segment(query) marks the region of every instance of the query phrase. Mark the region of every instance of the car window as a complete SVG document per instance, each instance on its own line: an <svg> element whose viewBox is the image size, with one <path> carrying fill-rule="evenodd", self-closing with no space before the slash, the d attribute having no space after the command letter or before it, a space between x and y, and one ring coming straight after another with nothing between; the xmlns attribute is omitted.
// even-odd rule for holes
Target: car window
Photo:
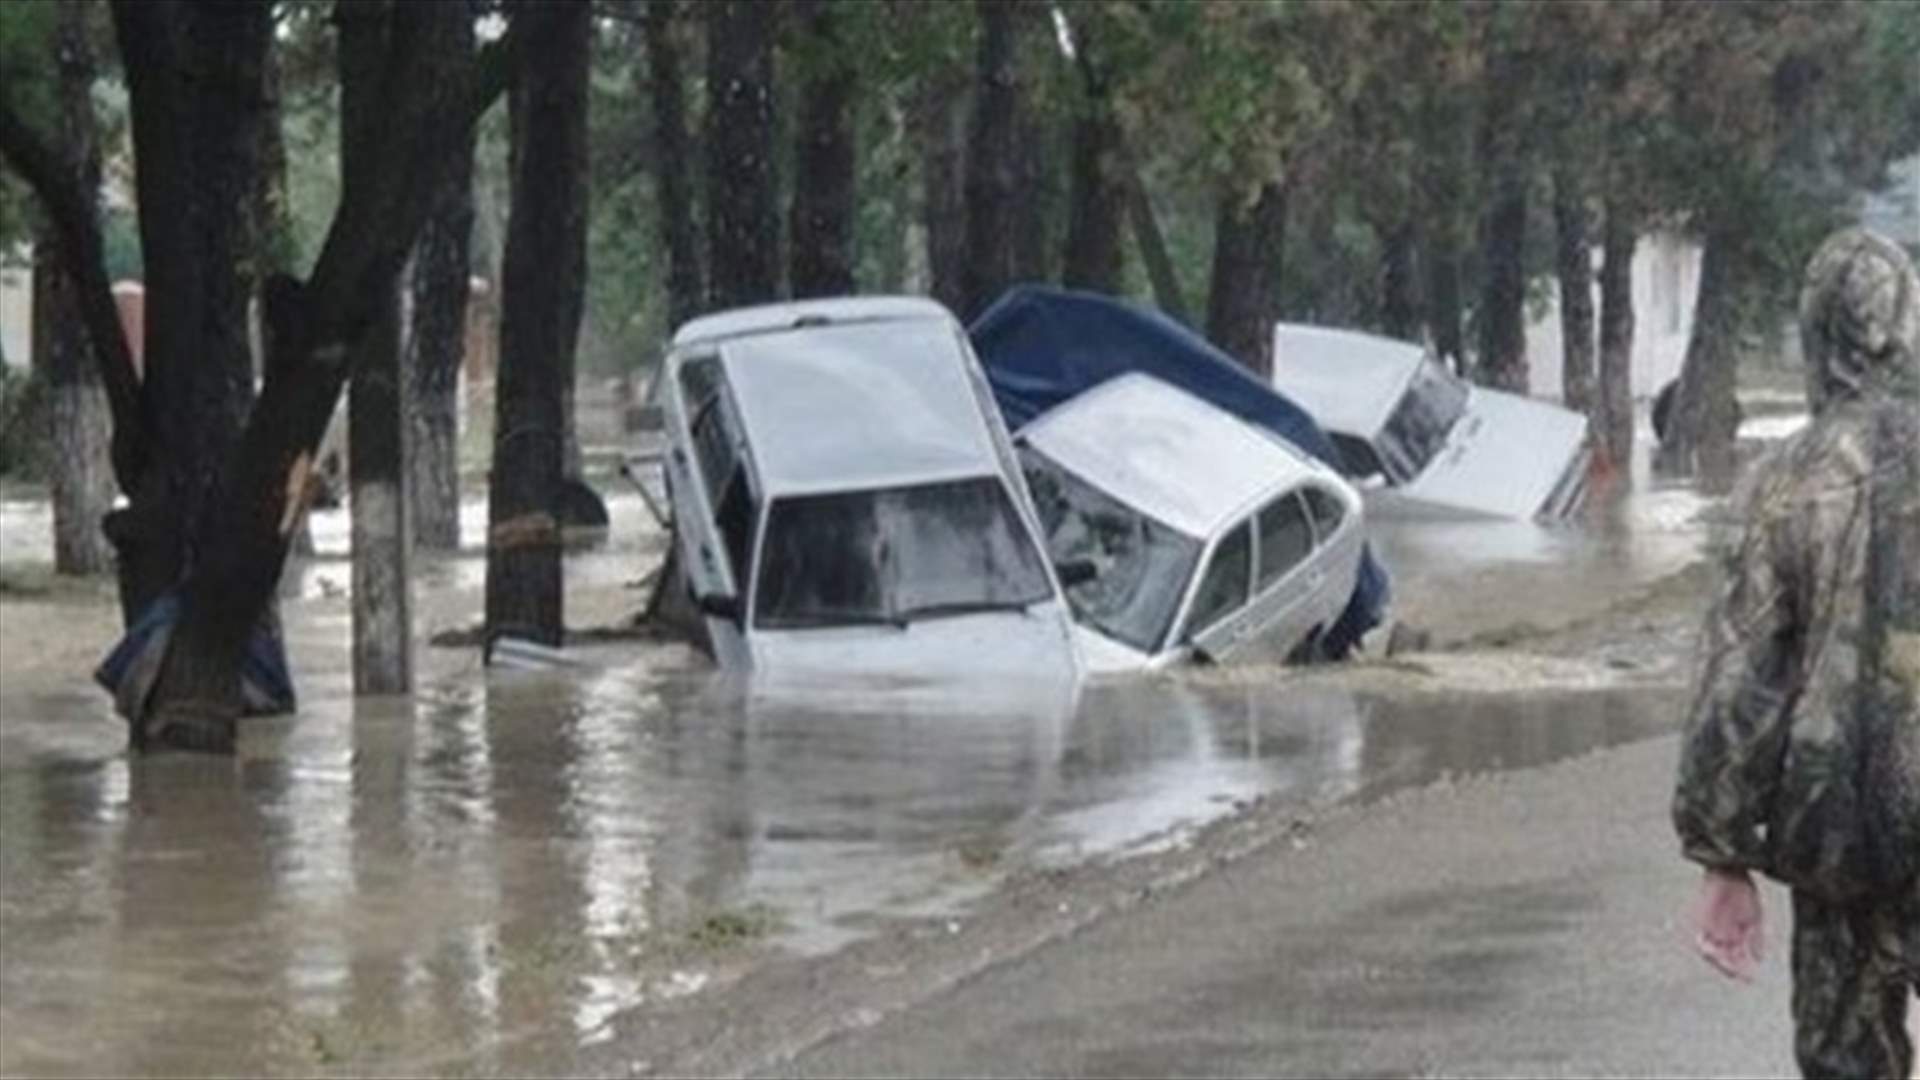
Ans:
<svg viewBox="0 0 1920 1080"><path fill-rule="evenodd" d="M692 420L691 429L695 450L709 497L713 505L717 506L728 481L739 468L737 443L723 394L711 396Z"/></svg>
<svg viewBox="0 0 1920 1080"><path fill-rule="evenodd" d="M717 504L715 522L727 553L735 587L743 596L748 583L747 576L757 514L757 503L750 489L745 468L736 468Z"/></svg>
<svg viewBox="0 0 1920 1080"><path fill-rule="evenodd" d="M777 498L771 502L762 550L755 625L766 630L883 623L903 625L919 620L984 611L1018 611L1054 595L1040 554L998 476L909 487Z"/></svg>
<svg viewBox="0 0 1920 1080"><path fill-rule="evenodd" d="M1188 617L1186 634L1189 641L1247 603L1252 572L1252 538L1250 522L1243 522L1220 542L1202 578Z"/></svg>
<svg viewBox="0 0 1920 1080"><path fill-rule="evenodd" d="M681 365L679 372L681 394L687 413L690 417L700 412L718 392L720 381L719 365L716 358L708 356L688 360Z"/></svg>
<svg viewBox="0 0 1920 1080"><path fill-rule="evenodd" d="M1260 532L1258 586L1263 590L1301 563L1311 551L1313 533L1299 495L1289 492L1270 503L1260 511L1257 519Z"/></svg>
<svg viewBox="0 0 1920 1080"><path fill-rule="evenodd" d="M1381 434L1382 465L1389 480L1397 484L1408 483L1420 475L1445 446L1449 432L1464 412L1469 393L1467 384L1444 369L1429 355L1421 363L1401 400L1395 408Z"/></svg>
<svg viewBox="0 0 1920 1080"><path fill-rule="evenodd" d="M1197 564L1202 542L1135 509L1062 466L1031 445L1023 443L1016 447L1049 554L1057 564L1083 559L1092 562L1096 575L1065 590L1075 618L1112 638L1149 654L1159 651Z"/></svg>
<svg viewBox="0 0 1920 1080"><path fill-rule="evenodd" d="M1323 543L1337 531L1346 514L1344 504L1330 492L1316 485L1309 485L1304 489L1305 498L1315 524L1319 540Z"/></svg>

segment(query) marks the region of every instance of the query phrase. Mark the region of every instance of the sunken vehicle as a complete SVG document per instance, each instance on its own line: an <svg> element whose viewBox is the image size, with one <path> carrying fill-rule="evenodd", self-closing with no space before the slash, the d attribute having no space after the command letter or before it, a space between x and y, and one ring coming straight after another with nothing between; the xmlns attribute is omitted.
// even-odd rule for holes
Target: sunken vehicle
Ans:
<svg viewBox="0 0 1920 1080"><path fill-rule="evenodd" d="M949 671L1029 672L1046 678L1080 670L1067 607L1055 569L1047 559L1011 443L962 328L944 308L924 299L875 297L775 304L714 314L690 321L677 332L655 387L669 442L663 463L680 566L715 659L723 668L782 673L855 672L914 676Z"/></svg>
<svg viewBox="0 0 1920 1080"><path fill-rule="evenodd" d="M1286 587L1312 582L1312 601L1299 609L1314 616L1304 625L1282 620L1257 633L1247 627L1271 600L1257 584L1239 618L1221 625L1222 634L1245 633L1269 647L1291 627L1305 626L1313 658L1344 659L1383 618L1390 599L1390 580L1363 535L1357 501L1345 502L1353 492L1332 473L1343 466L1343 457L1311 414L1189 329L1161 313L1107 296L1046 286L1022 285L1009 290L967 328L1005 422L1020 437L1043 428L1048 414L1121 378L1143 375L1184 393L1177 411L1197 433L1246 449L1245 428L1285 449L1257 453L1272 460L1273 484L1308 475L1306 462L1330 467L1311 471L1312 483L1352 511L1335 526L1330 502L1313 528L1316 546L1305 573ZM1148 488L1206 490L1217 473L1237 469L1233 462L1170 454L1161 465L1175 471L1149 485L1122 487L1117 480L1104 494L1125 501L1139 518L1169 525ZM1158 658L1171 648L1184 655L1210 656L1209 643L1223 655L1236 651L1218 636L1200 634L1197 650L1181 639L1193 621L1190 616L1161 635L1132 633L1132 645L1090 651L1090 663L1118 662L1130 651ZM1164 451L1143 443L1144 429L1125 419L1106 425L1105 452L1144 463ZM1314 565L1338 566L1351 549L1355 563L1351 575L1330 570L1314 579ZM1263 489L1249 479L1241 492L1251 504L1260 502ZM1084 600L1103 587L1076 580L1069 585ZM1028 446L1046 452L1044 438L1027 438ZM1338 542L1321 551L1321 535L1338 536ZM1204 535L1209 552L1218 552L1215 535ZM1204 422L1193 407L1203 403L1210 410ZM1329 619L1317 614L1325 603L1335 612Z"/></svg>
<svg viewBox="0 0 1920 1080"><path fill-rule="evenodd" d="M1129 372L1055 406L1021 429L1015 441L1051 555L1060 565L1092 563L1093 572L1067 586L1083 659L1091 672L1156 668L1196 658L1218 661L1256 656L1312 658L1354 591L1364 541L1360 497L1333 469L1278 438L1152 376Z"/></svg>
<svg viewBox="0 0 1920 1080"><path fill-rule="evenodd" d="M1273 383L1277 389L1313 414L1338 446L1344 471L1357 481L1380 477L1382 503L1417 511L1519 518L1562 519L1578 509L1585 498L1589 463L1584 416L1559 406L1467 382L1444 368L1430 350L1416 344L1356 331L1281 322L1275 327Z"/></svg>

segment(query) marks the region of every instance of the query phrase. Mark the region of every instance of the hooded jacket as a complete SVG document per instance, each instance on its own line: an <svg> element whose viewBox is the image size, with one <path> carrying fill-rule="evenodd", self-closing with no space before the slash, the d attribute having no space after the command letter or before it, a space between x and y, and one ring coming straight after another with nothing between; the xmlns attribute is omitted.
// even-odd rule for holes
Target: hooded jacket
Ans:
<svg viewBox="0 0 1920 1080"><path fill-rule="evenodd" d="M1741 532L1725 552L1723 582L1704 629L1672 811L1685 855L1709 867L1755 870L1837 901L1920 889L1920 719L1916 715L1916 687L1920 685L1920 281L1904 251L1872 233L1850 228L1826 240L1809 263L1799 311L1813 417L1807 427L1757 462L1732 496Z"/></svg>

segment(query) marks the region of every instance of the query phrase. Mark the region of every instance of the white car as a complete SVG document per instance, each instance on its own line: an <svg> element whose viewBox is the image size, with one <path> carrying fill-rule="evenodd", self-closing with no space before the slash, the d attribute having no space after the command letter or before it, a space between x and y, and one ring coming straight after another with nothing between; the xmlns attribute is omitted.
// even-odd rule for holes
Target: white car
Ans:
<svg viewBox="0 0 1920 1080"><path fill-rule="evenodd" d="M1421 345L1354 331L1280 322L1275 328L1273 385L1310 413L1333 438L1355 479L1381 475L1397 497L1429 508L1514 518L1560 518L1576 510L1584 499L1588 467L1585 418L1569 409L1465 382L1449 372Z"/></svg>
<svg viewBox="0 0 1920 1080"><path fill-rule="evenodd" d="M1196 657L1223 661L1243 654L1305 652L1340 615L1354 589L1364 537L1360 497L1335 471L1283 441L1163 381L1138 373L1118 376L1055 407L1020 430L1016 443L1051 556L1060 567L1075 569L1067 586L1086 666L1093 671L1157 668Z"/></svg>
<svg viewBox="0 0 1920 1080"><path fill-rule="evenodd" d="M943 671L1028 671L1049 677L1078 670L1066 603L1042 545L1009 440L979 366L957 321L936 303L912 298L862 298L784 303L722 313L690 321L676 335L658 386L670 445L664 463L680 558L717 661L725 668L787 673L850 672L921 675Z"/></svg>

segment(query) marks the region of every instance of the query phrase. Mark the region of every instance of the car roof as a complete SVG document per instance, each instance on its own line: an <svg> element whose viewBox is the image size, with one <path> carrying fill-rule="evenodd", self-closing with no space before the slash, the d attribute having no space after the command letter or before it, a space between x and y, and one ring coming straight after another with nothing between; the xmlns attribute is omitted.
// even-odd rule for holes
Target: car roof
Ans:
<svg viewBox="0 0 1920 1080"><path fill-rule="evenodd" d="M1420 344L1350 330L1281 322L1275 328L1273 384L1282 393L1292 398L1316 418L1324 429L1371 440L1383 428L1427 352Z"/></svg>
<svg viewBox="0 0 1920 1080"><path fill-rule="evenodd" d="M1324 471L1306 456L1279 439L1192 395L1154 377L1135 373L1115 377L1043 414L1022 430L1022 438L1066 469L1149 516L1195 537L1209 538L1261 496Z"/></svg>
<svg viewBox="0 0 1920 1080"><path fill-rule="evenodd" d="M672 343L675 348L706 342L714 342L739 336L793 329L803 324L906 320L954 321L952 315L938 303L924 298L903 296L870 296L813 299L754 306L715 313L690 320L675 332Z"/></svg>
<svg viewBox="0 0 1920 1080"><path fill-rule="evenodd" d="M767 496L872 488L998 474L999 464L981 397L970 383L967 366L971 362L956 322L936 305L930 305L934 317L868 320L741 335L720 342L719 353Z"/></svg>

